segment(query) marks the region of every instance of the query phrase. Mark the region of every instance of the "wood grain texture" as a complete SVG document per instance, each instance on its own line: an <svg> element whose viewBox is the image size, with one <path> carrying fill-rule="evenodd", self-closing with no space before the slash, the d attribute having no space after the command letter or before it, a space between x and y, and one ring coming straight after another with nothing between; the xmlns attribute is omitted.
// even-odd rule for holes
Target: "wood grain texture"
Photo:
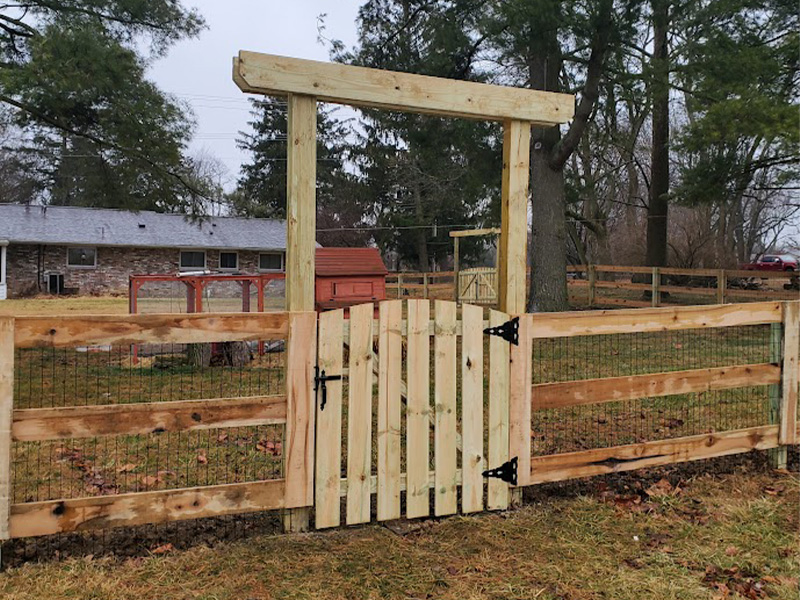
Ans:
<svg viewBox="0 0 800 600"><path fill-rule="evenodd" d="M339 491L341 474L342 452L342 399L343 381L332 380L327 382L327 400L325 408L321 410L321 392L318 392L317 408L315 502L315 528L337 527L340 523L341 504ZM340 309L319 314L318 331L319 338L318 351L319 369L329 375L337 375L343 373L343 343L344 311Z"/></svg>
<svg viewBox="0 0 800 600"><path fill-rule="evenodd" d="M244 51L239 51L238 60L234 59L234 81L242 91L269 95L306 94L315 96L321 101L394 110L417 112L447 117L459 117L489 120L517 119L545 126L568 122L574 114L574 99L572 95L462 81L333 63L322 62Z"/></svg>
<svg viewBox="0 0 800 600"><path fill-rule="evenodd" d="M286 423L286 396L266 396L219 399L144 403L31 409L16 409L13 414L12 434L15 441L37 441L115 435L130 435L199 430L223 427L239 427Z"/></svg>
<svg viewBox="0 0 800 600"><path fill-rule="evenodd" d="M427 517L430 511L430 488L428 475L430 466L430 436L429 432L431 420L430 391L430 338L429 334L430 304L429 300L408 300L407 305L408 321L407 354L407 428L406 453L407 476L406 513L407 518Z"/></svg>
<svg viewBox="0 0 800 600"><path fill-rule="evenodd" d="M434 469L436 474L434 504L435 515L439 516L457 513L456 473L457 465L456 358L456 304L451 301L435 301L435 305L434 392L435 420L434 449Z"/></svg>
<svg viewBox="0 0 800 600"><path fill-rule="evenodd" d="M11 457L12 443L12 423L14 392L14 359L15 355L14 346L15 326L14 319L10 317L0 317L0 540L5 540L9 538L9 526L12 478L12 461Z"/></svg>
<svg viewBox="0 0 800 600"><path fill-rule="evenodd" d="M499 248L498 288L499 309L507 313L518 314L524 313L527 288L526 272L527 260L527 214L530 171L530 124L513 120L504 122L503 161L501 208L501 228Z"/></svg>
<svg viewBox="0 0 800 600"><path fill-rule="evenodd" d="M163 523L182 520L255 512L282 508L284 504L284 479L254 482L115 495L17 504L11 506L10 534L12 538L27 537L155 523Z"/></svg>
<svg viewBox="0 0 800 600"><path fill-rule="evenodd" d="M524 314L519 316L519 345L510 345L510 382L509 405L509 457L518 457L518 486L528 485L527 479L530 471L532 416L531 399L532 365L532 341L530 333L531 314Z"/></svg>
<svg viewBox="0 0 800 600"><path fill-rule="evenodd" d="M780 367L769 363L668 372L651 374L537 384L532 386L532 404L534 409L545 409L628 400L637 398L656 397L735 388L776 384L780 379Z"/></svg>
<svg viewBox="0 0 800 600"><path fill-rule="evenodd" d="M287 154L287 200L286 217L287 235L286 258L286 305L288 311L312 311L315 307L316 194L317 114L317 100L311 96L290 95L288 99L287 130L288 147Z"/></svg>
<svg viewBox="0 0 800 600"><path fill-rule="evenodd" d="M378 398L377 444L378 448L377 477L378 485L377 508L377 517L379 521L396 519L400 518L401 432L401 386L402 364L402 341L401 332L402 300L382 301L379 308Z"/></svg>
<svg viewBox="0 0 800 600"><path fill-rule="evenodd" d="M78 316L17 317L15 325L15 343L17 347L71 347L83 345L122 345L142 343L197 343L254 340L284 339L288 332L288 314L284 312L269 313L250 313L222 314L218 313Z"/></svg>
<svg viewBox="0 0 800 600"><path fill-rule="evenodd" d="M313 505L314 495L314 459L315 445L314 441L315 423L314 367L316 363L316 334L317 316L315 312L298 312L290 314L289 334L286 364L287 396L287 417L285 454L286 508L309 507Z"/></svg>
<svg viewBox="0 0 800 600"><path fill-rule="evenodd" d="M794 301L784 303L783 333L784 337L783 352L783 380L780 409L779 425L780 429L779 440L781 445L792 445L798 443L796 428L798 409L798 387L800 383L800 302Z"/></svg>
<svg viewBox="0 0 800 600"><path fill-rule="evenodd" d="M482 472L486 467L483 433L484 390L483 368L484 362L482 316L484 311L481 307L465 304L462 308L462 354L461 358L462 450L462 513L483 511L484 483Z"/></svg>
<svg viewBox="0 0 800 600"><path fill-rule="evenodd" d="M653 308L638 310L607 310L560 313L541 313L532 315L532 338L548 338L661 331L691 329L700 329L752 325L780 322L782 318L782 302L761 302L738 305L721 305ZM597 302L601 303L606 300L598 297Z"/></svg>
<svg viewBox="0 0 800 600"><path fill-rule="evenodd" d="M349 382L347 468L348 490L346 506L346 524L366 523L370 521L370 490L372 435L373 395L373 365L372 328L374 307L371 303L350 308L350 320Z"/></svg>
<svg viewBox="0 0 800 600"><path fill-rule="evenodd" d="M632 470L643 468L710 458L776 447L778 443L778 425L768 425L745 429L677 438L670 440L657 441L547 456L534 456L531 462L530 485Z"/></svg>
<svg viewBox="0 0 800 600"><path fill-rule="evenodd" d="M509 460L509 418L510 352L508 342L496 336L489 336L489 381L488 468L495 468ZM495 478L489 478L488 482L487 505L488 510L504 510L508 508L510 497L508 484ZM489 325L493 327L498 326L509 320L510 315L490 309L489 316Z"/></svg>

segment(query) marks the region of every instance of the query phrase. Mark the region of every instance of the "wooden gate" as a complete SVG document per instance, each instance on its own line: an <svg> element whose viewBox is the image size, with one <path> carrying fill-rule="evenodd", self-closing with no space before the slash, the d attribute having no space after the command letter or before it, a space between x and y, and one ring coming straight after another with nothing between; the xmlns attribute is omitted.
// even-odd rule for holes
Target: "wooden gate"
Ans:
<svg viewBox="0 0 800 600"><path fill-rule="evenodd" d="M497 303L498 298L497 289L497 269L491 268L475 268L459 271L456 284L458 291L458 300L464 302L472 302L485 305Z"/></svg>
<svg viewBox="0 0 800 600"><path fill-rule="evenodd" d="M462 305L460 317L454 301L399 300L380 303L376 323L373 304L351 307L348 319L340 309L319 315L319 383L317 393L317 412L315 508L317 528L335 527L343 522L353 524L371 521L371 496L376 495L377 520L424 517L432 513L437 516L507 508L509 500L509 485L498 479L489 479L485 490L484 470L502 465L508 460L509 343L498 337L487 338L483 329L507 322L507 314L489 310L489 322L484 321L484 308Z"/></svg>

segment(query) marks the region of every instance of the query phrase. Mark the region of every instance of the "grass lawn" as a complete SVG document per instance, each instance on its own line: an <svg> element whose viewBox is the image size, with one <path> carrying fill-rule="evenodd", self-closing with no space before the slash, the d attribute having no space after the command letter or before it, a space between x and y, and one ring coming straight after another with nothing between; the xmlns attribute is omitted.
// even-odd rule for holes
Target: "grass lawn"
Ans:
<svg viewBox="0 0 800 600"><path fill-rule="evenodd" d="M0 315L23 316L57 315L68 314L128 314L128 298L122 297L102 296L104 297L68 297L58 298L46 297L4 300L0 302Z"/></svg>
<svg viewBox="0 0 800 600"><path fill-rule="evenodd" d="M683 480L672 470L663 481L660 472L645 479L593 480L577 492L550 498L540 493L538 500L516 511L417 523L400 532L380 525L320 533L257 537L249 540L129 559L87 557L11 569L0 578L0 597L9 600L60 599L188 599L219 600L431 598L461 600L494 599L580 600L585 599L709 599L744 598L797 599L800 568L798 525L799 479L785 472L767 472L762 468Z"/></svg>

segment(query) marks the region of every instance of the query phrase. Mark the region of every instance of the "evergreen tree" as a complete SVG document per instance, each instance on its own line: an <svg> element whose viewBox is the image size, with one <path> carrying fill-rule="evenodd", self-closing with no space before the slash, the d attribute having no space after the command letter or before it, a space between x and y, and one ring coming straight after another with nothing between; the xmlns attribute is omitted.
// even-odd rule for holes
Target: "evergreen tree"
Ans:
<svg viewBox="0 0 800 600"><path fill-rule="evenodd" d="M23 140L13 149L27 153L45 192L43 199L53 203L173 210L192 209L203 196L203 190L190 183L190 166L182 155L193 124L186 116L186 108L145 79L146 64L180 39L197 35L204 23L196 12L183 9L177 0L69 0L61 2L34 0L25 4L24 12L13 6L0 7L0 102L14 109Z"/></svg>

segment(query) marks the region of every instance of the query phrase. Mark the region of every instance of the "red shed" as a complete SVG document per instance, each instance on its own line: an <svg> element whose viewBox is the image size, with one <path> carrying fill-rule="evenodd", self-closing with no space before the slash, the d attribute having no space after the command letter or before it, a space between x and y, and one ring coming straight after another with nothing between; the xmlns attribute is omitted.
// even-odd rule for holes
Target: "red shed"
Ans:
<svg viewBox="0 0 800 600"><path fill-rule="evenodd" d="M386 300L385 278L388 272L376 248L336 248L326 247L316 249L316 310L326 310L347 307L363 303Z"/></svg>

